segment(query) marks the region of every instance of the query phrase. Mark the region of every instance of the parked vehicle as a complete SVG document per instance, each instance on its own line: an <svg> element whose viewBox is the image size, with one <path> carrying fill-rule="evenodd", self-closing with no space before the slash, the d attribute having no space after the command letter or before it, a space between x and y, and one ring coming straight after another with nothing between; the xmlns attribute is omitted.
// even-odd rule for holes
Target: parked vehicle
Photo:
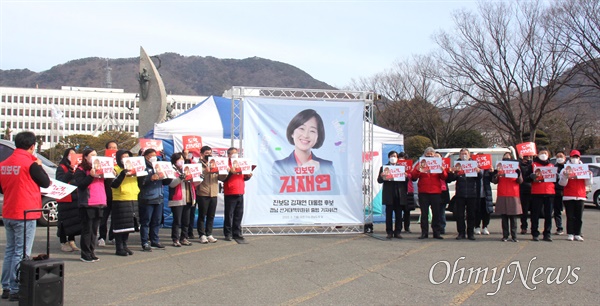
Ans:
<svg viewBox="0 0 600 306"><path fill-rule="evenodd" d="M42 217L38 221L39 224L44 226L48 224L53 225L57 224L57 213L58 215L57 205L58 205L55 199L42 196L42 204L44 209L50 209L50 214L42 214ZM0 162L5 160L12 154L15 149L14 142L9 141L5 140L0 140ZM56 173L57 165L52 162L44 157L38 154L38 158L42 161L42 165L44 169L50 178L55 178ZM1 218L4 199L4 195L0 193L0 218Z"/></svg>
<svg viewBox="0 0 600 306"><path fill-rule="evenodd" d="M600 155L582 155L580 158L583 163L587 164L596 163L600 163Z"/></svg>
<svg viewBox="0 0 600 306"><path fill-rule="evenodd" d="M593 183L587 195L586 203L592 203L598 208L600 208L600 163L590 163L592 164L588 164L589 168L593 175Z"/></svg>

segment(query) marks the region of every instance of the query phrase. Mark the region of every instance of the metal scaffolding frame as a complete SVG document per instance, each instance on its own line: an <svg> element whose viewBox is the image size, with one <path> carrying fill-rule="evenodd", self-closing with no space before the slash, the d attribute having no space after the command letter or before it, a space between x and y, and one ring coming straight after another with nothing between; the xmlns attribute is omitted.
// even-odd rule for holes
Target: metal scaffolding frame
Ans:
<svg viewBox="0 0 600 306"><path fill-rule="evenodd" d="M372 233L373 227L373 209L372 205L373 193L373 161L369 158L364 158L365 152L369 153L373 151L373 119L374 103L378 97L374 92L313 89L280 88L260 87L250 87L234 86L224 95L230 95L232 100L231 127L231 147L238 140L240 148L243 148L243 102L245 98L250 97L281 99L293 99L311 101L348 102L364 101L363 124L363 162L362 181L364 223L360 225L353 224L317 225L272 225L243 227L243 233L249 235L291 235L314 234L345 234Z"/></svg>

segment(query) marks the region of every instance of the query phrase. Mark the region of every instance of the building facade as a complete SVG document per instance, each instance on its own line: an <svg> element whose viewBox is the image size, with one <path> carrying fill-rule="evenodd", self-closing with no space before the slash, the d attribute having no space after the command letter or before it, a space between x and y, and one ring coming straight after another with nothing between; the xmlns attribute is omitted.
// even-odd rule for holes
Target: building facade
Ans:
<svg viewBox="0 0 600 306"><path fill-rule="evenodd" d="M133 133L133 137L139 137L138 130L139 99L137 93L125 93L123 89L78 87L64 86L59 90L51 89L0 87L0 129L2 133L2 138L11 140L20 131L29 130L42 138L43 143L42 148L46 149L52 147L58 143L61 137L77 134L87 134L96 136L108 130L120 130ZM174 117L199 103L207 98L206 96L167 95L167 101L171 111L170 115Z"/></svg>

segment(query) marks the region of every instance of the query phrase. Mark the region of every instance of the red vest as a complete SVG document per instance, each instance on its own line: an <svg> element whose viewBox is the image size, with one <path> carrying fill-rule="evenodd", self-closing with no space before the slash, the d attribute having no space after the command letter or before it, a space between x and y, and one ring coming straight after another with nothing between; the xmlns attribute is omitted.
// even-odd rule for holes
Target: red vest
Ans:
<svg viewBox="0 0 600 306"><path fill-rule="evenodd" d="M15 149L12 155L0 164L0 184L4 193L4 202L2 214L2 218L17 220L23 220L25 210L38 209L42 209L42 204L40 188L33 180L29 171L31 165L37 160L34 156L28 152L22 149ZM26 220L36 220L41 217L41 213L29 213Z"/></svg>
<svg viewBox="0 0 600 306"><path fill-rule="evenodd" d="M520 195L520 184L517 183L517 178L513 178L499 177L498 180L497 192L497 196L508 197L519 197Z"/></svg>
<svg viewBox="0 0 600 306"><path fill-rule="evenodd" d="M242 174L232 174L230 173L226 181L223 182L224 195L241 195L245 193L245 186L244 175ZM229 160L229 165L231 168L231 160Z"/></svg>
<svg viewBox="0 0 600 306"><path fill-rule="evenodd" d="M531 187L531 194L542 195L554 195L555 193L555 183L553 182L537 182L533 181ZM534 172L537 167L555 167L551 164L543 165L535 162L532 165Z"/></svg>
<svg viewBox="0 0 600 306"><path fill-rule="evenodd" d="M586 196L586 192L585 179L569 179L567 184L564 188L563 192L563 196L568 197L576 197L585 199L587 195Z"/></svg>

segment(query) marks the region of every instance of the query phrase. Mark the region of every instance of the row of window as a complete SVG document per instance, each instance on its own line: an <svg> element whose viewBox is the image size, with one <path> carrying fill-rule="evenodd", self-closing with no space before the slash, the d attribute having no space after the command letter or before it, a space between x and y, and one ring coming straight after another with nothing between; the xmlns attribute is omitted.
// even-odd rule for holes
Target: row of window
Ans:
<svg viewBox="0 0 600 306"><path fill-rule="evenodd" d="M11 103L11 102L27 104L44 104L67 105L101 106L112 107L132 107L136 104L134 100L100 100L92 98L61 97L47 97L25 96L21 96L1 95L0 101L4 103Z"/></svg>
<svg viewBox="0 0 600 306"><path fill-rule="evenodd" d="M67 131L77 131L75 132L84 131L94 131L98 128L98 124L87 124L77 123L65 124L64 128L62 127L57 127L55 122L16 122L12 122L0 121L0 128L4 129L8 126L13 129L38 130L43 130L50 129L54 128ZM139 127L131 125L122 126L123 129L128 132L137 132ZM106 127L106 130L117 130L120 128L111 124Z"/></svg>
<svg viewBox="0 0 600 306"><path fill-rule="evenodd" d="M0 111L0 115L31 116L45 117L53 115L50 110L16 109L6 109L2 108ZM63 118L77 118L102 119L109 115L104 112L78 111L70 111L68 110L63 112ZM113 115L119 119L135 119L135 115L131 113L117 113Z"/></svg>

